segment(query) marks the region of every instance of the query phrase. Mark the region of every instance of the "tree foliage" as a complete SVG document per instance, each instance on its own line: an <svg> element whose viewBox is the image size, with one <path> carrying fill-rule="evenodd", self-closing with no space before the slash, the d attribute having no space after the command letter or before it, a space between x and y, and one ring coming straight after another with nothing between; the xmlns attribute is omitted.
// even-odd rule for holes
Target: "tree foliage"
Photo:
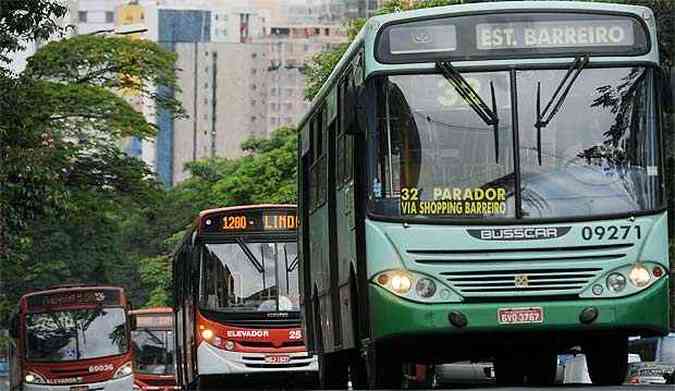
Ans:
<svg viewBox="0 0 675 391"><path fill-rule="evenodd" d="M144 220L134 215L143 213L143 207L162 196L160 187L144 163L123 153L119 146L121 139L128 136L147 138L154 135L156 128L120 94L129 93L182 116L181 104L173 98L159 95L150 86L160 84L175 88L175 55L148 41L92 36L81 36L48 43L29 59L25 71L18 75L0 70L0 174L0 247L1 277L0 316L26 290L66 281L111 283L127 281L131 287L142 287L135 256L141 247L128 247L126 240L135 229L128 221ZM13 27L1 33L0 53L7 54L19 48L23 39L34 37L45 38L58 30L54 20L63 15L53 1L1 2L0 25ZM39 4L44 10L32 9Z"/></svg>

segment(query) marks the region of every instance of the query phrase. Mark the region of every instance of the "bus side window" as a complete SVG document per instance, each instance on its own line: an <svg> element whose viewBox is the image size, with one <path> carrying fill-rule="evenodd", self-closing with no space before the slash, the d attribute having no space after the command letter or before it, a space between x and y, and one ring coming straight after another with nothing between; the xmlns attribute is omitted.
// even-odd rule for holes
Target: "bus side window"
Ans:
<svg viewBox="0 0 675 391"><path fill-rule="evenodd" d="M310 171L310 211L319 207L325 202L326 196L327 173L326 170L326 146L328 141L326 137L326 127L322 125L325 123L325 108L315 114L312 120L311 142L312 148L312 160Z"/></svg>
<svg viewBox="0 0 675 391"><path fill-rule="evenodd" d="M338 112L337 123L338 124L337 129L336 164L336 188L340 188L342 183L344 182L345 172L345 139L344 104L343 100L344 96L344 89L345 81L340 81L337 86L337 108Z"/></svg>
<svg viewBox="0 0 675 391"><path fill-rule="evenodd" d="M322 119L321 123L322 125L320 129L322 146L321 148L322 154L320 158L320 166L319 195L319 206L325 204L327 197L328 173L327 156L329 137L329 127L333 125L329 123L329 113L326 107L322 111Z"/></svg>

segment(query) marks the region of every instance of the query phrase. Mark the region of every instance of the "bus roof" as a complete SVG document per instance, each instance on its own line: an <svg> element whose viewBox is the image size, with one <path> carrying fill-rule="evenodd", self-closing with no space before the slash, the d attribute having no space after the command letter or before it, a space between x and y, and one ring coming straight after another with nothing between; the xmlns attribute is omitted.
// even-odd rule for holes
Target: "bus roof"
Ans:
<svg viewBox="0 0 675 391"><path fill-rule="evenodd" d="M69 285L63 285L51 287L47 289L28 293L21 297L22 300L31 297L65 292L66 291L76 291L99 290L103 289L108 290L117 290L123 293L124 289L120 287L105 285L77 285L73 284L73 285L67 284Z"/></svg>
<svg viewBox="0 0 675 391"><path fill-rule="evenodd" d="M547 11L552 12L570 11L572 12L615 13L632 14L646 23L651 44L649 52L639 56L631 56L591 57L590 62L638 62L658 64L659 60L655 21L652 11L646 6L605 3L566 1L500 1L498 2L463 4L429 8L380 15L370 18L348 48L312 101L309 110L299 122L298 128L302 129L317 107L318 103L323 100L338 77L361 47L366 48L364 78L385 72L401 72L415 70L433 70L435 66L434 62L418 63L384 64L377 61L374 56L376 39L380 30L389 22L408 21L436 17L491 13ZM507 66L517 64L568 64L575 56L565 57L551 57L493 60L473 60L457 61L456 67L486 66L486 63L495 66Z"/></svg>
<svg viewBox="0 0 675 391"><path fill-rule="evenodd" d="M441 15L449 15L473 13L481 13L487 11L516 11L520 10L525 11L553 11L570 10L616 12L630 13L642 16L645 12L651 16L653 16L649 8L644 6L609 3L569 1L498 1L496 2L474 3L453 5L420 9L380 15L375 16L369 19L369 22L380 24L395 20L400 20L411 19L428 16Z"/></svg>
<svg viewBox="0 0 675 391"><path fill-rule="evenodd" d="M171 314L173 313L173 309L169 307L155 307L153 308L141 309L129 311L129 315L156 315Z"/></svg>

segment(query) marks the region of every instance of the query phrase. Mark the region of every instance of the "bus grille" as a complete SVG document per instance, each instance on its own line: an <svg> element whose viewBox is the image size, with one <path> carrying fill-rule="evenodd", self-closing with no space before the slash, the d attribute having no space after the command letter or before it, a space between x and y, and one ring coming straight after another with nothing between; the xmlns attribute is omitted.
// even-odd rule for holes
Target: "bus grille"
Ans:
<svg viewBox="0 0 675 391"><path fill-rule="evenodd" d="M476 249L410 249L406 251L413 259L414 263L436 273L438 277L447 281L458 293L467 298L554 296L576 295L586 288L588 284L600 275L605 269L601 264L619 263L624 261L633 247L632 243L588 245L563 247L512 247L482 250Z"/></svg>
<svg viewBox="0 0 675 391"><path fill-rule="evenodd" d="M475 271L442 272L441 275L445 276L449 283L463 294L468 296L485 293L503 293L526 292L549 293L553 291L564 294L577 292L587 285L602 269L598 268L561 268L559 269L534 269Z"/></svg>

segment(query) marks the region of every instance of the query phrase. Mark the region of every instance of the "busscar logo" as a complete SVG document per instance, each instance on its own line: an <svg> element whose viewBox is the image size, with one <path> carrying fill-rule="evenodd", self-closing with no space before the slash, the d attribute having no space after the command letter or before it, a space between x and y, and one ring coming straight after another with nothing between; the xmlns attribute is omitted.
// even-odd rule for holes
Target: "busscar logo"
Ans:
<svg viewBox="0 0 675 391"><path fill-rule="evenodd" d="M516 241L517 240L533 240L552 239L561 237L568 233L571 229L571 226L555 227L526 227L504 228L474 229L467 229L468 234L477 239L484 240Z"/></svg>
<svg viewBox="0 0 675 391"><path fill-rule="evenodd" d="M529 280L527 275L516 275L514 279L514 284L516 288L527 288L529 285Z"/></svg>

